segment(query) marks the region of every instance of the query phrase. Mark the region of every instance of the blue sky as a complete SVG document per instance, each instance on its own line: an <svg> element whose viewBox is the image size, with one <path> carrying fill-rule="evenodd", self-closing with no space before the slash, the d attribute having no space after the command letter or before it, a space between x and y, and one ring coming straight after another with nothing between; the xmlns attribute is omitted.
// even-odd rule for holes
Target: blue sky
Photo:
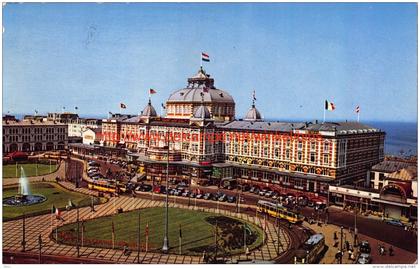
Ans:
<svg viewBox="0 0 420 269"><path fill-rule="evenodd" d="M23 4L7 4L3 9L3 112L24 113L59 111L64 106L71 111L76 105L81 115L106 115L109 111L118 113L120 101L127 105L126 113L138 114L146 104L148 88L155 88L158 93L153 96L153 103L158 111L171 92L186 85L188 76L195 74L199 67L201 50L209 53L212 61L203 67L215 78L216 87L226 90L235 97L237 118L242 118L251 104L251 91L256 90L258 108L266 119L322 119L325 98L335 103L337 110L327 113L327 119L356 120L354 108L360 104L362 120L417 121L417 3L350 3L306 4L302 3L236 4L219 3L203 4L179 3L98 4L94 3L74 4L46 4L27 3Z"/></svg>

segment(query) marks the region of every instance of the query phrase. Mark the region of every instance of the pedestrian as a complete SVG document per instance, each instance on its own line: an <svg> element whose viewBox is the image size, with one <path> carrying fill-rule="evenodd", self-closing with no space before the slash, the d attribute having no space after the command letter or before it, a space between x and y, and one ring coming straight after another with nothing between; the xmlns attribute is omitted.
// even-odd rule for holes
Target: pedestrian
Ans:
<svg viewBox="0 0 420 269"><path fill-rule="evenodd" d="M345 243L345 249L348 250L349 250L349 245L350 247L349 241L346 240Z"/></svg>
<svg viewBox="0 0 420 269"><path fill-rule="evenodd" d="M391 245L390 244L389 251L389 256L393 256L393 249Z"/></svg>
<svg viewBox="0 0 420 269"><path fill-rule="evenodd" d="M351 260L355 260L355 256L353 252L352 252L351 256Z"/></svg>
<svg viewBox="0 0 420 269"><path fill-rule="evenodd" d="M337 232L335 230L334 233L334 240L338 240Z"/></svg>
<svg viewBox="0 0 420 269"><path fill-rule="evenodd" d="M351 260L351 257L353 253L349 248L348 253L348 259Z"/></svg>

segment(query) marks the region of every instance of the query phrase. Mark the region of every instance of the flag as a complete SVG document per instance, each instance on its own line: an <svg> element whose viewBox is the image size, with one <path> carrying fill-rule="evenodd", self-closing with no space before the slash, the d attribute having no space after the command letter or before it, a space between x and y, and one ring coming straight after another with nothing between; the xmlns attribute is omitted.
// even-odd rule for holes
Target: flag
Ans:
<svg viewBox="0 0 420 269"><path fill-rule="evenodd" d="M254 101L258 100L256 98L256 94L254 89L253 92L252 97L253 101Z"/></svg>
<svg viewBox="0 0 420 269"><path fill-rule="evenodd" d="M357 106L355 110L356 113L360 113L360 106Z"/></svg>
<svg viewBox="0 0 420 269"><path fill-rule="evenodd" d="M325 110L327 110L331 111L335 110L335 105L333 103L326 100L325 101Z"/></svg>
<svg viewBox="0 0 420 269"><path fill-rule="evenodd" d="M203 52L202 53L202 61L210 62L208 61L210 61L209 56L209 55Z"/></svg>
<svg viewBox="0 0 420 269"><path fill-rule="evenodd" d="M70 200L69 199L68 207L71 208L76 207L74 203Z"/></svg>
<svg viewBox="0 0 420 269"><path fill-rule="evenodd" d="M62 219L61 214L61 210L58 208L56 208L55 213L57 219Z"/></svg>
<svg viewBox="0 0 420 269"><path fill-rule="evenodd" d="M108 112L110 116L111 115L114 114L112 112Z"/></svg>
<svg viewBox="0 0 420 269"><path fill-rule="evenodd" d="M149 94L156 94L157 93L154 89L150 88L149 90Z"/></svg>
<svg viewBox="0 0 420 269"><path fill-rule="evenodd" d="M125 109L128 107L123 103L120 103L120 108Z"/></svg>

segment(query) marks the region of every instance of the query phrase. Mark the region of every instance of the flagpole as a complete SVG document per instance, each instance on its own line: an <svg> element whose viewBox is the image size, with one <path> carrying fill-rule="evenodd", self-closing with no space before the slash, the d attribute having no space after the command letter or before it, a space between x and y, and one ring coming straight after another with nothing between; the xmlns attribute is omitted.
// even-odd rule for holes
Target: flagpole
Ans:
<svg viewBox="0 0 420 269"><path fill-rule="evenodd" d="M140 227L141 222L140 217L140 211L139 209L138 216L138 236L137 240L138 238L137 246L138 244L137 258L137 262L140 263L140 247L141 249L140 241L140 237L141 231Z"/></svg>
<svg viewBox="0 0 420 269"><path fill-rule="evenodd" d="M326 114L326 110L324 106L323 113L323 123L325 123Z"/></svg>
<svg viewBox="0 0 420 269"><path fill-rule="evenodd" d="M200 69L202 69L202 54L200 54Z"/></svg>
<svg viewBox="0 0 420 269"><path fill-rule="evenodd" d="M360 110L357 114L357 122L361 121L360 120Z"/></svg>

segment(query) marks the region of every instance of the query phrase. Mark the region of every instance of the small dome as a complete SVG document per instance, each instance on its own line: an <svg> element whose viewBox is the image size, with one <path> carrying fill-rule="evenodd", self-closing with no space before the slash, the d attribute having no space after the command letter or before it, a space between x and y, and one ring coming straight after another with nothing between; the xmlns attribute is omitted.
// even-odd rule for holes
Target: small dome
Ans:
<svg viewBox="0 0 420 269"><path fill-rule="evenodd" d="M210 117L210 112L208 108L206 106L202 105L201 105L194 111L193 118L202 119L209 119Z"/></svg>
<svg viewBox="0 0 420 269"><path fill-rule="evenodd" d="M157 117L157 115L156 111L152 105L150 99L149 102L143 110L141 114L141 117Z"/></svg>
<svg viewBox="0 0 420 269"><path fill-rule="evenodd" d="M256 109L257 108L253 105L248 111L244 119L246 121L257 121L262 120L262 118L260 112Z"/></svg>

